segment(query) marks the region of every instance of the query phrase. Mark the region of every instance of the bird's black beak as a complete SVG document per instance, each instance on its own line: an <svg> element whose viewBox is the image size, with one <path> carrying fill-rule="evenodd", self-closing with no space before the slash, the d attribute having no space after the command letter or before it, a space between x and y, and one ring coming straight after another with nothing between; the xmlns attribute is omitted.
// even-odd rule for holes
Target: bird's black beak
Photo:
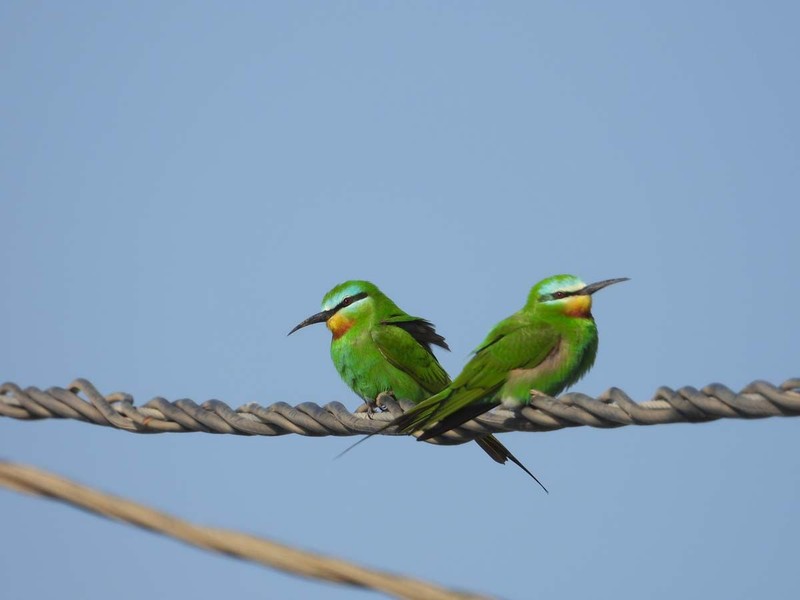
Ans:
<svg viewBox="0 0 800 600"><path fill-rule="evenodd" d="M315 314L311 316L304 320L292 329L287 335L290 335L296 331L309 325L317 323L325 322L334 314L334 310L327 310Z"/></svg>
<svg viewBox="0 0 800 600"><path fill-rule="evenodd" d="M578 293L581 295L590 295L610 285L630 280L625 277L623 278L617 278L600 281L586 286Z"/></svg>

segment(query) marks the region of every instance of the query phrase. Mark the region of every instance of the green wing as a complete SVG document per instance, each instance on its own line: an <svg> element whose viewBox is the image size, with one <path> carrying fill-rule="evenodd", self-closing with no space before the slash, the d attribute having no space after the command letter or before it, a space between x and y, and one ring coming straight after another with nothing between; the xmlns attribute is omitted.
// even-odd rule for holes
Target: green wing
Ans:
<svg viewBox="0 0 800 600"><path fill-rule="evenodd" d="M415 337L404 328L395 325L388 321L371 329L371 336L384 358L395 367L408 375L430 394L435 394L447 386L450 382L449 376L429 349L419 343ZM410 322L413 318L409 317L403 320L404 324Z"/></svg>
<svg viewBox="0 0 800 600"><path fill-rule="evenodd" d="M388 362L410 376L424 389L435 395L423 401L375 433L396 425L400 430L412 433L427 423L435 423L438 419L431 421L430 417L453 393L453 389L448 386L450 379L430 350L431 343L445 347L444 338L435 333L432 325L427 321L406 315L398 315L385 320L371 331L371 335L379 350ZM538 479L501 443L493 436L489 435L475 441L492 459L502 465L509 459L521 468L547 491ZM494 343L491 335L477 351L480 356L485 351L486 347ZM347 448L342 454L376 434L372 433ZM491 408L491 404L479 405L480 410L477 414ZM469 420L472 416L459 413L462 422ZM502 330L503 335L510 335L511 331ZM504 377L499 380L499 386L503 383ZM468 364L474 364L477 356ZM492 333L499 330L499 326Z"/></svg>
<svg viewBox="0 0 800 600"><path fill-rule="evenodd" d="M434 437L467 421L485 412L498 403L494 398L506 381L509 372L518 369L531 369L542 363L558 346L560 337L555 329L540 324L536 326L516 315L497 325L478 348L474 356L447 390L448 394L440 394L422 403L412 410L422 409L419 415L426 414L422 424L416 418L412 432L421 427L426 431L419 439ZM442 398L432 403L438 396Z"/></svg>
<svg viewBox="0 0 800 600"><path fill-rule="evenodd" d="M427 320L402 313L390 316L381 322L382 325L393 325L407 331L416 341L422 345L429 351L431 351L431 345L437 345L449 351L449 348L444 337L437 333L433 324Z"/></svg>

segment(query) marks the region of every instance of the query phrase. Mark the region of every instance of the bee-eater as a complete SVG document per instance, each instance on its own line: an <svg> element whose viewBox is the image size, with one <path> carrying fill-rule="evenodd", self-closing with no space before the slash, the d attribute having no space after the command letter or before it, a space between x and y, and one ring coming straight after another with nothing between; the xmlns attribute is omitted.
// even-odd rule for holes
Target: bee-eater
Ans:
<svg viewBox="0 0 800 600"><path fill-rule="evenodd" d="M579 380L594 364L598 346L598 332L591 312L592 294L612 284L625 281L629 278L610 279L587 285L574 275L556 275L540 281L533 287L523 308L495 326L475 351L473 357L451 384L433 396L419 403L389 424L422 440L432 438L460 425L500 404L513 407L529 403L532 389L553 397Z"/></svg>
<svg viewBox="0 0 800 600"><path fill-rule="evenodd" d="M337 285L325 295L322 301L322 311L307 318L290 331L289 335L302 328L315 323L325 323L332 334L331 355L335 367L346 384L371 407L380 393L392 393L396 398L419 402L446 388L451 380L432 352L431 344L450 350L444 338L436 332L433 324L424 319L407 314L371 282L354 280ZM538 482L536 478L518 459L493 436L489 435L475 440L492 459L502 464L510 459Z"/></svg>

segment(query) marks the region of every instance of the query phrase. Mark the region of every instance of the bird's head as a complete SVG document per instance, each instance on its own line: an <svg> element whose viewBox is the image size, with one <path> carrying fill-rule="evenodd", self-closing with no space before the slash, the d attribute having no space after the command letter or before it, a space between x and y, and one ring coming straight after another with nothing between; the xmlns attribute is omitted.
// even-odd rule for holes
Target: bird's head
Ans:
<svg viewBox="0 0 800 600"><path fill-rule="evenodd" d="M591 318L592 294L610 285L628 280L628 278L618 278L605 280L587 285L579 278L573 275L555 275L539 282L532 288L525 308L571 317L584 318Z"/></svg>
<svg viewBox="0 0 800 600"><path fill-rule="evenodd" d="M322 302L322 311L307 318L292 329L289 335L302 328L315 323L325 322L328 328L332 332L334 339L338 339L357 323L370 322L376 311L377 306L386 298L375 285L367 281L351 280L337 285L324 296Z"/></svg>

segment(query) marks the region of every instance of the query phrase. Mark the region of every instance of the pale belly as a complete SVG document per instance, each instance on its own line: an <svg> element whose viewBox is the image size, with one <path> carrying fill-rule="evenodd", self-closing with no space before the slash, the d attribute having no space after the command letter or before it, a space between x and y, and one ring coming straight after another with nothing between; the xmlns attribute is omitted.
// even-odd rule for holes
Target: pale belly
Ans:
<svg viewBox="0 0 800 600"><path fill-rule="evenodd" d="M501 389L498 395L502 405L511 408L529 403L531 389L537 389L537 380L541 378L541 370L534 368L532 369L519 369L511 371L508 376L506 382Z"/></svg>

